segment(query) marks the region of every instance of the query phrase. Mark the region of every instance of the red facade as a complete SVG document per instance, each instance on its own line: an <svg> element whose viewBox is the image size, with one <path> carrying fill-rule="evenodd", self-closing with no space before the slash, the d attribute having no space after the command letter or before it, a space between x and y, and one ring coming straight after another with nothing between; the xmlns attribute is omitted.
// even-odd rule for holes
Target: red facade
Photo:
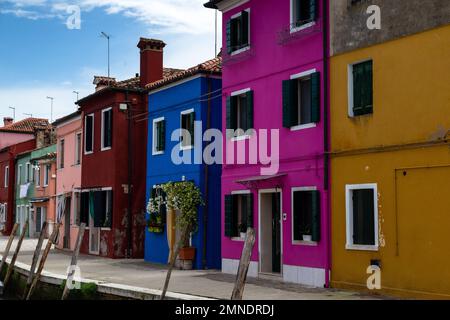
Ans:
<svg viewBox="0 0 450 320"><path fill-rule="evenodd" d="M7 204L6 221L5 228L2 233L8 236L11 232L14 224L15 192L16 175L15 174L15 158L18 154L29 151L34 150L36 146L36 139L27 141L12 145L1 150L0 151L0 199L0 204ZM8 184L5 183L5 167L9 166L9 175Z"/></svg>

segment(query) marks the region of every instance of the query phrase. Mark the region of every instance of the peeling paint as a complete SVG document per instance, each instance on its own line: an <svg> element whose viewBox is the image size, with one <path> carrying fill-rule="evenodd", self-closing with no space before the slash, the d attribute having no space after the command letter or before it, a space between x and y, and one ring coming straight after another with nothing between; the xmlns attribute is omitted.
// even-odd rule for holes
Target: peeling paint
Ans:
<svg viewBox="0 0 450 320"><path fill-rule="evenodd" d="M385 236L383 232L384 219L383 214L382 207L380 199L381 199L381 193L379 193L377 194L378 202L378 229L379 247L385 247L386 245L386 241Z"/></svg>

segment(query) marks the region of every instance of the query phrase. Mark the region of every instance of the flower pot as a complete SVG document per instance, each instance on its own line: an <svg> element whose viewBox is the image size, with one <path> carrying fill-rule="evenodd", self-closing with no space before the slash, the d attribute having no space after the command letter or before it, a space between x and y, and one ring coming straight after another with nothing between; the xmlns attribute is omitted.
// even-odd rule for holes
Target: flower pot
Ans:
<svg viewBox="0 0 450 320"><path fill-rule="evenodd" d="M312 242L312 236L310 235L303 235L302 238L303 236L303 241L308 242Z"/></svg>
<svg viewBox="0 0 450 320"><path fill-rule="evenodd" d="M179 254L179 259L182 260L194 260L195 256L195 248L193 247L183 247L185 248L181 248Z"/></svg>

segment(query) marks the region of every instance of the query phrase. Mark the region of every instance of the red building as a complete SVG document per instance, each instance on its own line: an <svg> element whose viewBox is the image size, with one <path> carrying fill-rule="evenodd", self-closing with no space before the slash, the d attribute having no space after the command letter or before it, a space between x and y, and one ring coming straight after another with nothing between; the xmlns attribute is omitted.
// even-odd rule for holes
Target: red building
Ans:
<svg viewBox="0 0 450 320"><path fill-rule="evenodd" d="M80 222L85 222L88 227L80 252L114 258L142 258L144 253L145 207L146 146L147 142L147 96L146 85L172 75L180 70L163 68L163 49L165 45L162 41L141 38L138 46L141 56L140 75L124 81L117 81L113 78L101 77L94 77L95 92L77 102L82 112L83 126L83 145L80 211Z"/></svg>

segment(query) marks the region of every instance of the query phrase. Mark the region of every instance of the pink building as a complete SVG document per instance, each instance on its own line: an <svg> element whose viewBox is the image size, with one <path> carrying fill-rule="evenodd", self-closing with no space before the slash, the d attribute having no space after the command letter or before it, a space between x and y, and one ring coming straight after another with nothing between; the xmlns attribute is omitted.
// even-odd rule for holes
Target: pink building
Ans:
<svg viewBox="0 0 450 320"><path fill-rule="evenodd" d="M328 286L330 262L327 159L326 155L328 131L327 119L326 52L323 45L327 42L327 36L323 31L327 29L327 1L311 0L213 0L204 5L223 11L223 128L245 130L255 128L256 132L237 133L225 136L224 145L234 148L236 154L232 157L225 151L224 158L237 158L239 147L246 151L246 164L234 164L227 160L222 173L222 272L236 274L244 242L244 231L249 227L254 227L257 236L248 275L252 277L268 277L290 282L319 287ZM260 129L269 129L268 154L274 156L279 147L279 168L276 172L265 173L260 169L267 167L261 159L255 164L250 164L249 147L253 142L261 141ZM270 137L270 129L279 129L279 139L275 136Z"/></svg>
<svg viewBox="0 0 450 320"><path fill-rule="evenodd" d="M35 137L34 133L36 128L48 128L48 120L44 119L33 118L29 118L16 122L11 118L3 118L4 126L0 128L0 150L6 147L20 143L26 141L34 139Z"/></svg>
<svg viewBox="0 0 450 320"><path fill-rule="evenodd" d="M81 112L76 112L53 122L56 128L57 148L57 177L56 192L57 196L56 215L60 212L61 224L57 247L61 249L66 249L73 250L76 242L80 221L79 208L80 210L81 174L82 130Z"/></svg>

